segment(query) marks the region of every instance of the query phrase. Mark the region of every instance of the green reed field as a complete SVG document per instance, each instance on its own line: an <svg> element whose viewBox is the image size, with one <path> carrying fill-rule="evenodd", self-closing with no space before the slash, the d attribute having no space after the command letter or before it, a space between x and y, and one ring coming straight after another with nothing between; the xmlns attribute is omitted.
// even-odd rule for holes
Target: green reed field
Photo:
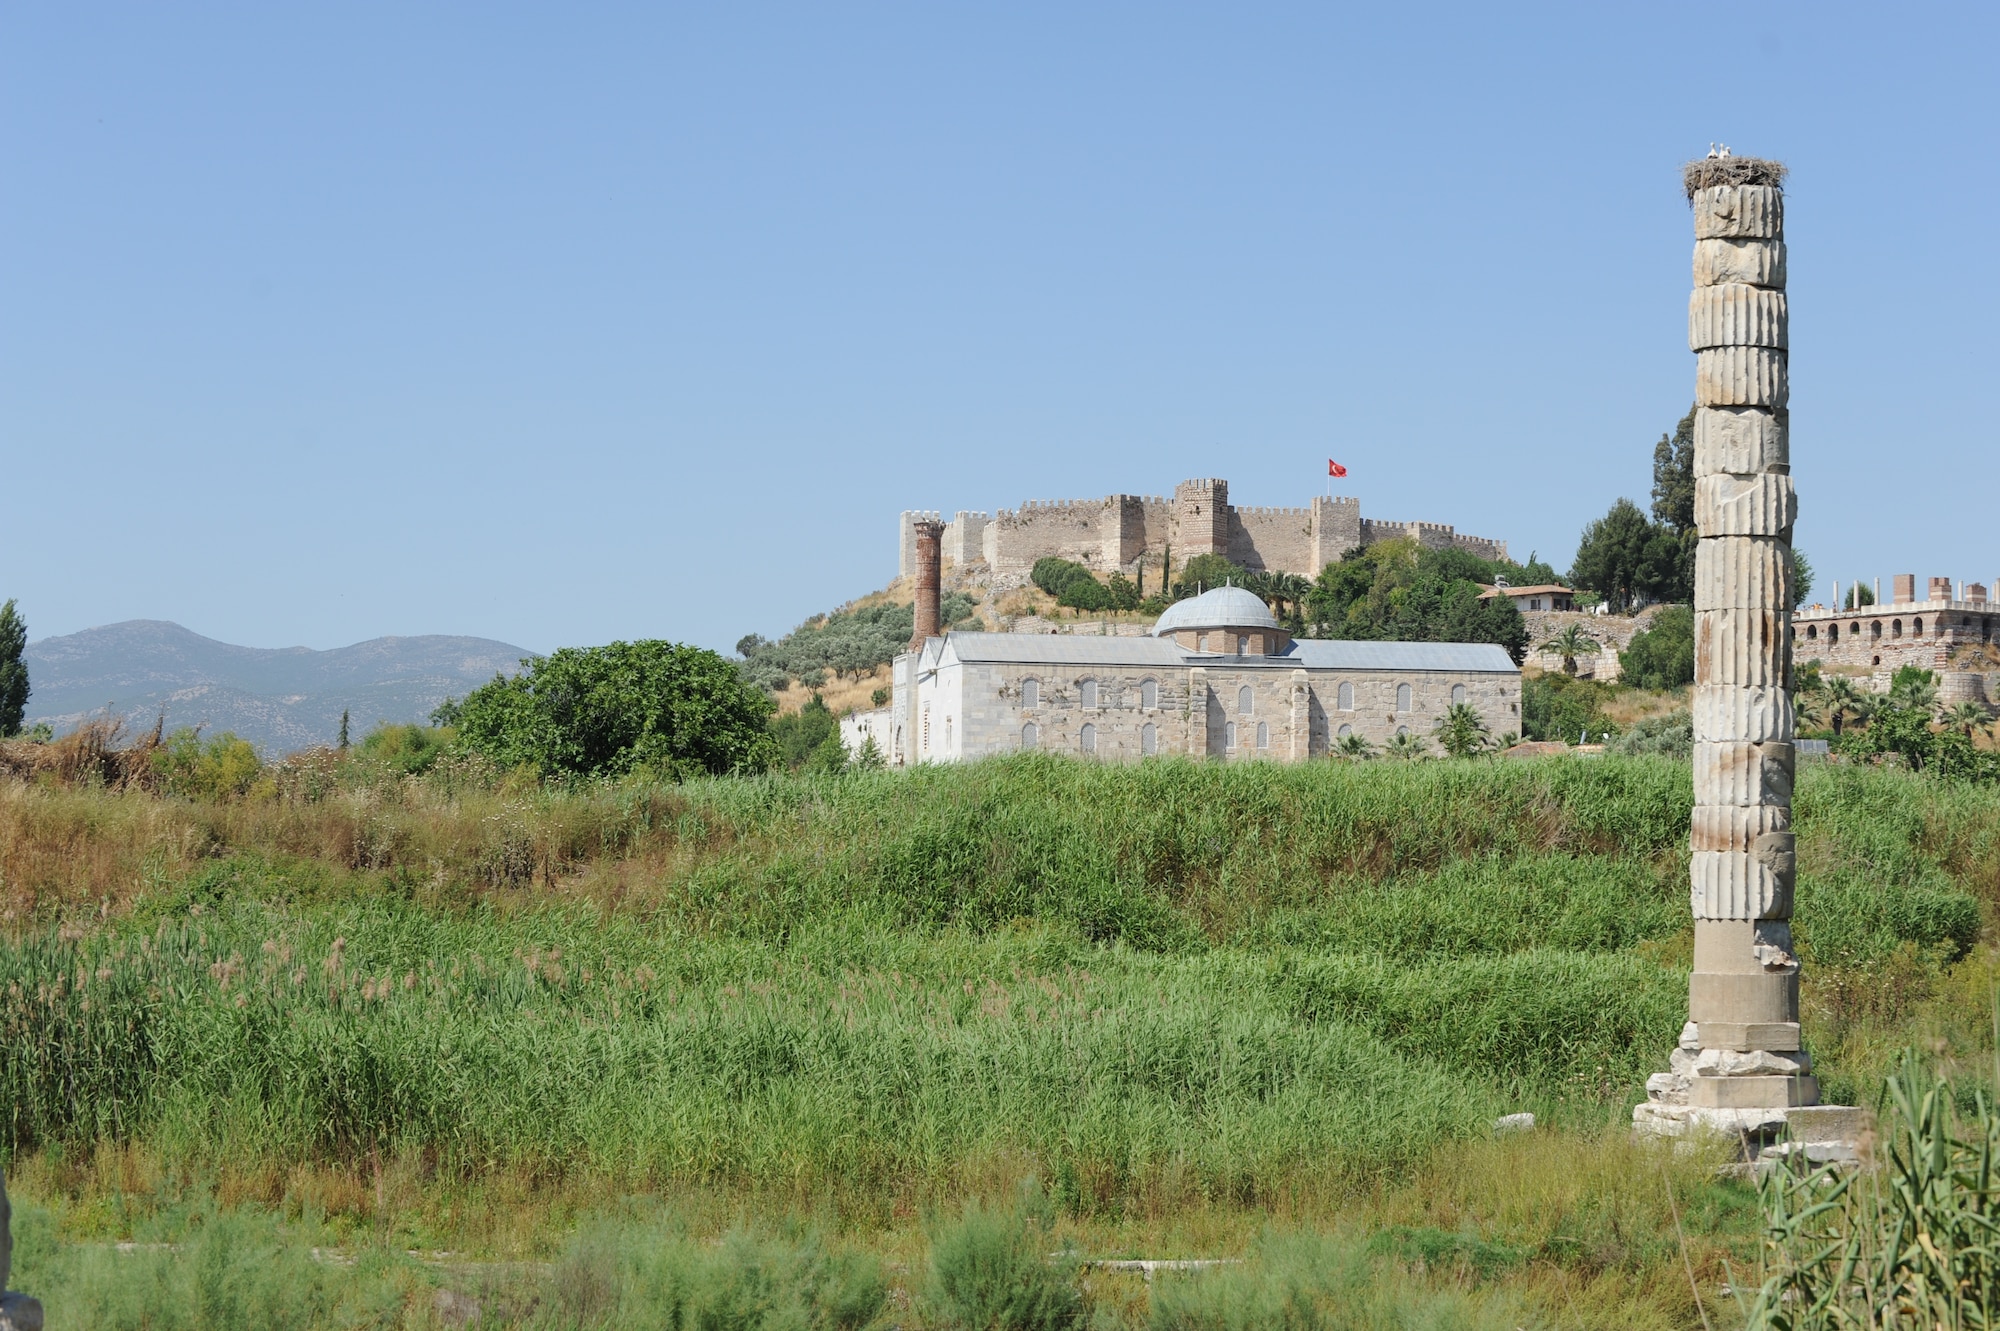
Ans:
<svg viewBox="0 0 2000 1331"><path fill-rule="evenodd" d="M298 1325L424 1325L442 1271L404 1249L463 1249L519 1324L661 1325L619 1303L647 1261L695 1272L720 1233L761 1262L886 1261L880 1319L963 1323L934 1282L940 1230L974 1197L1013 1207L1079 1256L1247 1256L1227 1298L1082 1271L1078 1316L1204 1327L1238 1304L1355 1325L1681 1325L1757 1251L1755 1196L1702 1164L1632 1150L1622 1128L1680 1029L1689 957L1686 766L1643 758L1228 766L1166 761L1117 768L1039 756L903 773L546 789L459 767L411 778L323 756L275 768L247 797L216 803L16 782L0 786L0 1130L29 1235L14 1283L44 1272L115 1325L113 1302L120 1272L231 1235L245 1298L303 1261L320 1310ZM1986 913L2000 901L2000 792L1838 765L1801 774L1799 909L1809 1037L1828 1097L1871 1102L1898 1048L1918 1042L1949 1067L1981 1067L1992 1046ZM560 1284L594 1261L601 1313L578 1312ZM1493 1119L1528 1108L1543 1128L1495 1140ZM342 1245L373 1258L332 1268L297 1254ZM176 1245L117 1254L114 1238Z"/></svg>

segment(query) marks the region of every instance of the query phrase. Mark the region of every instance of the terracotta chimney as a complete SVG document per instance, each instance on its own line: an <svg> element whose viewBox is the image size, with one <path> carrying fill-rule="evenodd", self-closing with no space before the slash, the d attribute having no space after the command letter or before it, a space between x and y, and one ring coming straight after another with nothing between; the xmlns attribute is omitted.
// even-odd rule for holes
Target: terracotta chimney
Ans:
<svg viewBox="0 0 2000 1331"><path fill-rule="evenodd" d="M941 632L941 545L943 525L935 516L928 516L913 523L916 549L915 574L914 630L909 650L919 652L928 638L939 636Z"/></svg>

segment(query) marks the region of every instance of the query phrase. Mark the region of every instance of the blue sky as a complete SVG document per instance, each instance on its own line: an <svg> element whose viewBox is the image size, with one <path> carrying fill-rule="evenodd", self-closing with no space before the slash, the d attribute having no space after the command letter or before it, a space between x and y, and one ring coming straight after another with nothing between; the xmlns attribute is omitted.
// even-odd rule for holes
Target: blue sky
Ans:
<svg viewBox="0 0 2000 1331"><path fill-rule="evenodd" d="M478 633L536 649L660 635L725 649L748 630L772 634L892 577L899 510L1013 507L1023 499L1166 491L1184 476L1224 475L1241 504L1303 503L1337 456L1367 515L1449 522L1567 566L1580 527L1622 493L1645 503L1651 445L1693 396L1684 324L1692 233L1675 168L1716 141L1789 161L1794 466L1803 503L1798 541L1827 577L2000 574L1995 534L1996 12L1992 7L1144 5L9 5L0 17L0 596L17 596L35 637L144 616L246 644L333 646L380 634Z"/></svg>

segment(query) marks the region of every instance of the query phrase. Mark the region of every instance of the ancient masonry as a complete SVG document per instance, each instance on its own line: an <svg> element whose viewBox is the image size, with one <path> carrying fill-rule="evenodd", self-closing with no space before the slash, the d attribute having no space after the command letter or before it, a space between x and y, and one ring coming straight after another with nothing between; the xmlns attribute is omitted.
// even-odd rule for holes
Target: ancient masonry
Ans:
<svg viewBox="0 0 2000 1331"><path fill-rule="evenodd" d="M1462 549L1491 561L1507 558L1506 542L1459 534L1451 525L1363 519L1357 497L1317 496L1307 506L1291 508L1236 507L1229 502L1227 480L1210 478L1182 481L1172 498L1116 494L1099 499L1034 501L994 514L961 510L942 526L943 558L960 567L983 561L997 586L1022 582L1040 557L1057 556L1078 562L1105 576L1118 572L1137 578L1142 568L1156 579L1162 558L1170 556L1176 568L1195 555L1217 553L1246 568L1313 576L1351 549L1394 537L1411 537L1425 547ZM899 518L899 578L915 574L917 523L941 520L937 512L904 511Z"/></svg>
<svg viewBox="0 0 2000 1331"><path fill-rule="evenodd" d="M1701 1126L1739 1136L1750 1153L1787 1130L1796 1141L1853 1136L1847 1110L1800 1111L1817 1104L1817 1086L1799 1036L1798 973L1790 926L1795 868L1791 811L1795 724L1790 696L1790 544L1797 504L1789 469L1787 324L1780 166L1749 158L1691 165L1687 180L1696 233L1689 343L1697 358L1696 491L1697 546L1691 892L1696 938L1688 1020L1667 1071L1648 1080L1648 1101L1634 1108L1635 1127L1674 1136Z"/></svg>
<svg viewBox="0 0 2000 1331"><path fill-rule="evenodd" d="M1987 585L1931 575L1923 599L1918 599L1916 575L1898 574L1893 576L1893 600L1845 610L1816 604L1794 612L1794 650L1796 658L1847 671L1867 670L1872 687L1885 692L1895 669L1909 664L1939 673L1940 702L1989 702L1996 696L1987 689L1986 676L1992 669L1991 647L2000 640L2000 606L1990 597ZM1840 583L1833 584L1833 607L1841 605Z"/></svg>

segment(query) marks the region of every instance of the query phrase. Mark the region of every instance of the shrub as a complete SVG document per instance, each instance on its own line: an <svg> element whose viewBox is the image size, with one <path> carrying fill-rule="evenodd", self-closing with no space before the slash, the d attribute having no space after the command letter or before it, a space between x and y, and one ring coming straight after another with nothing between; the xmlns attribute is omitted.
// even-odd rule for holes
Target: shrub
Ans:
<svg viewBox="0 0 2000 1331"><path fill-rule="evenodd" d="M1691 759L1693 742L1691 713L1684 709L1663 715L1642 719L1616 741L1615 751L1631 755L1655 755L1682 760Z"/></svg>
<svg viewBox="0 0 2000 1331"><path fill-rule="evenodd" d="M1073 582L1089 581L1094 584L1096 580L1087 568L1073 561L1053 556L1046 556L1037 560L1030 572L1030 582L1049 595L1060 599L1065 589Z"/></svg>
<svg viewBox="0 0 2000 1331"><path fill-rule="evenodd" d="M223 800L246 795L262 771L263 764L252 745L227 731L203 741L195 728L183 728L173 732L151 756L154 771L167 792L198 799Z"/></svg>
<svg viewBox="0 0 2000 1331"><path fill-rule="evenodd" d="M1074 1281L1079 1267L1073 1256L1048 1256L1048 1214L1035 1195L1009 1206L993 1207L974 1200L956 1222L935 1227L930 1231L931 1259L926 1300L934 1317L943 1324L968 1331L1063 1331L1080 1323L1084 1306Z"/></svg>
<svg viewBox="0 0 2000 1331"><path fill-rule="evenodd" d="M682 644L647 640L592 648L564 648L548 657L532 659L518 676L496 676L457 706L461 738L468 748L504 766L527 766L548 774L599 776L646 770L675 781L695 775L764 770L776 753L766 722L771 703L716 653Z"/></svg>
<svg viewBox="0 0 2000 1331"><path fill-rule="evenodd" d="M430 770L448 750L456 734L451 728L406 724L384 723L365 735L358 749L362 759L377 762L402 775L418 775Z"/></svg>
<svg viewBox="0 0 2000 1331"><path fill-rule="evenodd" d="M1658 612L1647 629L1635 635L1620 656L1621 675L1625 683L1638 687L1660 690L1673 689L1692 683L1694 678L1693 610L1687 605L1674 605Z"/></svg>

